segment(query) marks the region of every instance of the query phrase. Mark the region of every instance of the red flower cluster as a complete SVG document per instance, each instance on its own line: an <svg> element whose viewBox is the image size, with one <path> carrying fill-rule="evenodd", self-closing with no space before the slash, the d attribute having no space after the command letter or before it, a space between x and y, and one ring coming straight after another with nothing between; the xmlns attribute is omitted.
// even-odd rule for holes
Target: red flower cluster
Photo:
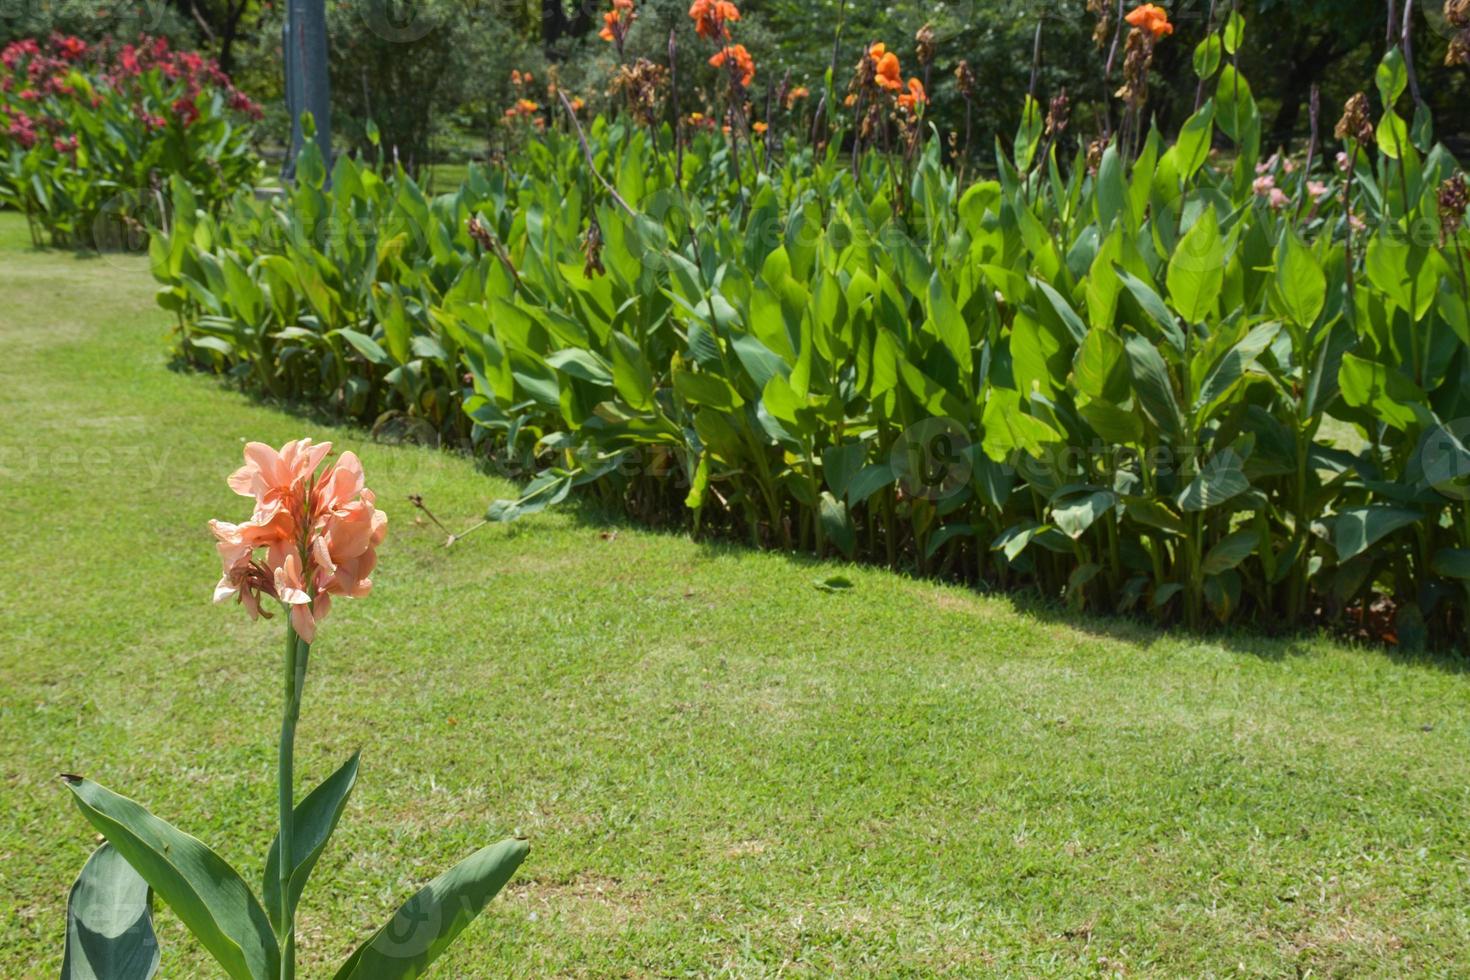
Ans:
<svg viewBox="0 0 1470 980"><path fill-rule="evenodd" d="M14 119L9 120L7 129L8 135L18 143L24 149L31 149L37 143L37 135L34 127L34 123L24 112L18 112ZM5 120L4 116L0 114L0 121Z"/></svg>

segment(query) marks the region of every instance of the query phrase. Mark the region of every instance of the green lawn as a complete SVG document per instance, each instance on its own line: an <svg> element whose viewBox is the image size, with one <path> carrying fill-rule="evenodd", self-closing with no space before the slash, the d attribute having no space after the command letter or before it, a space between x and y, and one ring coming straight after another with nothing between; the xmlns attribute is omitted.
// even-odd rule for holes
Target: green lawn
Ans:
<svg viewBox="0 0 1470 980"><path fill-rule="evenodd" d="M436 977L868 975L1465 975L1469 973L1470 683L1458 668L1315 640L1197 639L1050 612L871 569L849 570L855 589L831 595L812 586L831 570L805 561L608 525L572 508L477 534L449 551L404 501L415 491L456 527L508 490L447 453L374 445L358 431L332 430L166 366L167 318L155 309L144 260L30 251L15 214L0 215L0 625L0 743L4 748L4 817L0 827L0 977L55 976L67 889L95 839L54 774L79 771L136 798L212 844L253 881L273 831L279 632L208 600L218 572L205 521L242 518L244 502L224 486L246 439L328 438L359 453L392 521L371 599L337 604L316 646L298 748L300 779L316 782L361 745L365 769L355 798L302 903L303 977L321 976L417 885L482 843L519 831L534 847L516 880L437 967ZM161 913L166 977L213 976L197 945Z"/></svg>

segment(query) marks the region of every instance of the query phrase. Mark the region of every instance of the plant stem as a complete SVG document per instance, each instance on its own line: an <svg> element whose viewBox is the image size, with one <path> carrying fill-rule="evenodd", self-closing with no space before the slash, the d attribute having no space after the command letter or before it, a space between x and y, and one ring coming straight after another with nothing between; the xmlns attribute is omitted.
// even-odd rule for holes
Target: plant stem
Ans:
<svg viewBox="0 0 1470 980"><path fill-rule="evenodd" d="M294 916L290 898L290 879L294 864L293 852L294 796L293 791L294 745L295 731L299 714L308 648L288 621L286 651L284 661L285 709L283 715L278 762L279 846L278 879L281 905L280 914L280 980L295 980L295 933Z"/></svg>

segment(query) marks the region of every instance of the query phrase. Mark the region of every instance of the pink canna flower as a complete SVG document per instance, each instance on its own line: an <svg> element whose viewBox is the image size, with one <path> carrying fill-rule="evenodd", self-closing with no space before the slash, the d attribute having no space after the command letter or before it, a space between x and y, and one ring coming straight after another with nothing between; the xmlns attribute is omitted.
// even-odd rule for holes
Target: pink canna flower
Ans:
<svg viewBox="0 0 1470 980"><path fill-rule="evenodd" d="M302 439L276 450L258 442L245 448L245 464L228 479L234 492L255 500L251 519L241 524L210 522L224 571L215 591L215 602L236 598L254 616L271 615L260 608L261 596L278 600L289 612L292 625L306 643L313 642L318 624L327 617L333 596L360 598L370 593L377 548L386 536L387 516L376 508L374 493L366 488L360 460L350 451L322 470L332 447Z"/></svg>

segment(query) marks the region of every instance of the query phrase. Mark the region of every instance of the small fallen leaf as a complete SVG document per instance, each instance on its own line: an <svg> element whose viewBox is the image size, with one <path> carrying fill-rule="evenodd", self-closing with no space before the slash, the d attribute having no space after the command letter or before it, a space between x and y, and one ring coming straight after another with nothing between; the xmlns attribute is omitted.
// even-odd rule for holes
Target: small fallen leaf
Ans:
<svg viewBox="0 0 1470 980"><path fill-rule="evenodd" d="M837 592L846 591L854 588L854 583L847 577L840 574L817 580L813 583L817 589L827 592Z"/></svg>

